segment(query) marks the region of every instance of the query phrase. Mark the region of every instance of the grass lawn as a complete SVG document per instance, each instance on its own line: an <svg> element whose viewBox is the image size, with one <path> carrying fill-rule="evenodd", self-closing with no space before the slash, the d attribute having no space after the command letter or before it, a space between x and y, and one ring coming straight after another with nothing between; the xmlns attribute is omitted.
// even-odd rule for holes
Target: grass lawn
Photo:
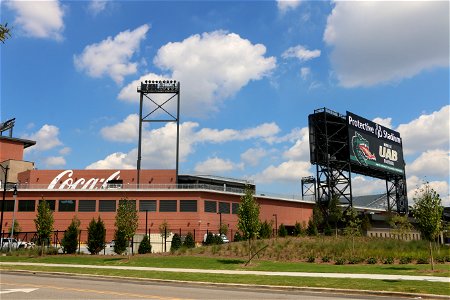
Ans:
<svg viewBox="0 0 450 300"><path fill-rule="evenodd" d="M317 287L347 289L364 290L371 290L429 294L446 295L450 295L448 283L434 283L418 281L376 280L359 279L311 278L299 278L278 276L244 275L209 274L189 273L176 273L148 271L122 270L102 270L75 268L24 266L17 267L13 266L1 266L0 269L5 270L24 270L54 272L60 272L82 274L114 276L155 279L172 280L178 280L200 282L250 284L280 286L309 287ZM46 261L41 259L40 262Z"/></svg>

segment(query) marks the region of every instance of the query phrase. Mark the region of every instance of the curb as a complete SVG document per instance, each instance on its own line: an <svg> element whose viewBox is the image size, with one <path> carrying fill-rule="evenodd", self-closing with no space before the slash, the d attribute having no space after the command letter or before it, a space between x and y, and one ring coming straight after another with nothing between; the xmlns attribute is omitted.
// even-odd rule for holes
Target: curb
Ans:
<svg viewBox="0 0 450 300"><path fill-rule="evenodd" d="M148 282L163 283L186 284L200 286L223 287L234 287L242 289L258 288L259 289L277 291L275 290L286 291L298 291L316 293L331 293L345 295L363 295L389 297L396 297L422 299L434 299L438 300L445 299L450 299L450 297L443 295L421 294L401 292L381 291L365 290L343 289L330 288L310 287L280 286L249 284L227 283L217 283L193 281L172 280L166 279L155 279L149 278L129 277L105 275L85 274L79 274L64 272L34 271L28 270L5 270L2 272L16 273L39 274L50 276L60 276L84 278L88 277L95 278L102 280L112 280L110 279L132 282Z"/></svg>

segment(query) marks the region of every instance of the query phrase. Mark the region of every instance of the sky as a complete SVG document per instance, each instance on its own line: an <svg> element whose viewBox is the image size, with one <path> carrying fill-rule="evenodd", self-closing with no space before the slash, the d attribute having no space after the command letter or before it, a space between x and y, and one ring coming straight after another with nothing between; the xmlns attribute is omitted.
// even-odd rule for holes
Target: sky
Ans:
<svg viewBox="0 0 450 300"><path fill-rule="evenodd" d="M1 45L1 120L16 118L14 136L34 140L38 143L26 151L25 160L34 161L37 169L136 169L139 115L139 95L135 88L143 80L177 80L180 84L180 174L205 174L252 180L259 191L284 195L301 195L301 177L316 174L316 166L309 163L308 115L324 107L343 114L349 111L400 132L403 142L409 199L411 203L419 186L426 181L441 195L444 205L449 205L449 117L449 1L439 1L192 1L1 1L1 23L11 27L12 37ZM142 169L175 168L175 148L176 127L174 123L147 123L143 130ZM354 174L352 182L354 195L385 193L385 182ZM151 111L153 105L146 100L143 111ZM167 109L172 113L176 107L169 102ZM165 98L156 96L155 101L161 103Z"/></svg>

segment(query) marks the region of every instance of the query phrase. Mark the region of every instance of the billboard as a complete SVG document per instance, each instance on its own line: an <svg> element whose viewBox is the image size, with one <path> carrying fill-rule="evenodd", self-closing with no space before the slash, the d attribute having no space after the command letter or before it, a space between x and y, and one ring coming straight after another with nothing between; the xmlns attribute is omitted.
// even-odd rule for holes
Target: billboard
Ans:
<svg viewBox="0 0 450 300"><path fill-rule="evenodd" d="M359 167L365 167L399 175L404 175L404 162L402 148L402 141L399 133L383 126L361 117L347 111L346 119L348 131L350 163Z"/></svg>

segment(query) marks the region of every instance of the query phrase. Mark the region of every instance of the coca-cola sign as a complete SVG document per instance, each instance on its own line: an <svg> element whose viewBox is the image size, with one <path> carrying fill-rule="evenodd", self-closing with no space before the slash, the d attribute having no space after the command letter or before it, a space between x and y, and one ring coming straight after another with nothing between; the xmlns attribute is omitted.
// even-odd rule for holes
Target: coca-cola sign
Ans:
<svg viewBox="0 0 450 300"><path fill-rule="evenodd" d="M87 179L83 178L78 178L75 180L72 178L73 174L73 170L65 170L56 176L51 182L48 187L48 189L75 189L88 190L103 189L107 188L108 181L119 179L120 171L115 172L105 179L106 178L91 178Z"/></svg>

